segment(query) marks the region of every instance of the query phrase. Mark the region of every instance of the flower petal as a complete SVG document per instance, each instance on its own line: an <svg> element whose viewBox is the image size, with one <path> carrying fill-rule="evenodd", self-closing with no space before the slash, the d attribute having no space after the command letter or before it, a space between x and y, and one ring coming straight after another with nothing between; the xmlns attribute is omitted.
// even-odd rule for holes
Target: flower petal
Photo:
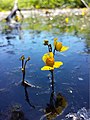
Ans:
<svg viewBox="0 0 90 120"><path fill-rule="evenodd" d="M54 56L52 52L51 52L44 54L42 58L42 59L46 64L46 59L50 57L52 58Z"/></svg>
<svg viewBox="0 0 90 120"><path fill-rule="evenodd" d="M42 59L46 64L46 60L49 56L48 53L47 53L43 55Z"/></svg>
<svg viewBox="0 0 90 120"><path fill-rule="evenodd" d="M54 68L53 67L45 66L40 69L42 70L53 70Z"/></svg>
<svg viewBox="0 0 90 120"><path fill-rule="evenodd" d="M63 62L59 61L56 61L54 64L54 68L59 68L62 64L63 66Z"/></svg>
<svg viewBox="0 0 90 120"><path fill-rule="evenodd" d="M69 49L70 48L66 46L62 46L61 50L59 51L62 52L63 52Z"/></svg>
<svg viewBox="0 0 90 120"><path fill-rule="evenodd" d="M51 58L53 58L54 57L53 52L50 52L48 53Z"/></svg>

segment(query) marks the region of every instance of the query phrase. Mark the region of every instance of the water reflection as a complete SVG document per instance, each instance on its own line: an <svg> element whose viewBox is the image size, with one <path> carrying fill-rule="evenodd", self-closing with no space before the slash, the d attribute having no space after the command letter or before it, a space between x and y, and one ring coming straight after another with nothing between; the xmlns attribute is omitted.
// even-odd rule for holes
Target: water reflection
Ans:
<svg viewBox="0 0 90 120"><path fill-rule="evenodd" d="M50 99L49 105L48 103L47 106L45 110L46 112L45 111L47 119L47 120L51 120L55 118L59 115L61 115L65 108L66 108L67 104L67 102L64 96L60 93L59 92L56 96L53 92L51 92Z"/></svg>
<svg viewBox="0 0 90 120"><path fill-rule="evenodd" d="M25 99L27 103L28 103L30 107L35 108L34 104L33 106L32 103L31 104L30 99L28 93L26 85L24 88L25 94Z"/></svg>
<svg viewBox="0 0 90 120"><path fill-rule="evenodd" d="M2 34L5 34L7 40L8 39L15 39L17 34L19 37L19 39L22 39L22 34L23 36L22 29L22 23L24 22L16 22L15 24L11 24L14 26L10 26L11 23L9 23L5 22L4 25L3 27L2 25Z"/></svg>
<svg viewBox="0 0 90 120"><path fill-rule="evenodd" d="M85 41L85 45L86 43L85 48L85 53L90 54L90 35L87 35L87 39Z"/></svg>
<svg viewBox="0 0 90 120"><path fill-rule="evenodd" d="M67 55L63 54L63 56L60 57L62 60L67 61L69 67L66 66L63 68L63 71L61 71L59 70L60 74L59 73L56 73L57 75L56 79L57 79L57 83L59 85L59 74L60 76L62 75L62 78L67 84L69 83L69 85L71 84L72 89L74 89L74 85L76 85L77 87L75 87L75 88L77 91L80 91L82 101L79 98L78 92L73 92L73 96L77 96L77 97L74 97L75 105L74 102L72 102L73 105L73 108L71 108L72 105L71 106L69 105L69 110L78 109L76 103L80 103L78 104L78 107L82 107L82 106L88 107L88 94L87 94L87 90L88 90L88 69L85 66L87 66L87 59L89 56L85 56L85 55L81 56L81 55L78 55L78 53L77 54L75 49L80 50L82 52L83 50L82 50L84 46L81 45L85 41L81 41L81 39L80 39L80 43L76 44L79 39L79 38L67 35L67 36L64 36L64 34L61 35L59 32L60 36L58 35L59 39L62 39L63 38L63 41L65 41L67 45L67 43L70 44L71 52L69 51L69 53ZM23 47L23 43L20 40L18 41L18 39L12 39L15 40L15 42L11 41L10 39L7 38L8 39L7 42L3 43L3 40L1 40L1 45L2 43L5 44L13 44L17 49L14 50L16 51L16 58L19 58L19 55L24 54L27 56L29 55L29 52L28 52L30 49L26 49L27 46L29 48L28 45L31 45L27 43L32 43L30 42L30 39L36 42L37 44L36 46L39 46L37 50L36 49L32 49L31 52L32 53L32 66L35 63L36 59L37 59L37 69L40 68L40 66L42 66L42 62L37 59L37 56L38 58L41 57L41 54L43 54L44 53L44 47L41 47L44 38L46 38L47 35L48 39L52 39L51 35L54 37L56 37L56 34L55 35L52 34L47 32L41 32L39 42L37 41L38 40L37 32L35 32L30 30L30 34L28 34L28 31L26 29L25 34L26 34L27 38L25 38L26 46L25 47ZM48 100L48 104L44 107L45 108L45 114L47 117L48 120L49 119L55 118L57 115L60 115L67 105L67 103L64 104L64 102L67 102L67 101L65 101L65 97L70 98L69 100L72 101L72 97L70 96L70 94L67 94L67 92L68 86L67 85L66 86L64 85L62 86L62 92L64 92L67 96L64 97L60 92L57 93L55 93L56 91L52 88L51 93L49 97L50 100ZM6 58L8 58L8 56L5 56L5 58L3 56L1 60L1 68L4 68L2 69L0 76L2 78L1 84L3 87L4 83L7 84L7 82L5 83L6 80L4 80L6 75L7 81L11 82L17 78L20 77L17 73L15 78L15 76L13 76L13 79L10 76L6 74L7 70L9 70L8 72L12 70L12 66L16 67L16 66L18 66L18 61L16 61L16 59L13 59L14 61L12 63L11 67L9 67L7 63L12 60L13 56L10 59L7 59L8 61L6 61ZM27 90L25 90L25 97L28 104L31 104L32 105L31 102L33 102L33 101L31 101L31 97L33 97L34 98L33 100L36 100L36 95L35 98L33 97L33 94L29 97L29 94L31 95L28 90L32 88L22 88ZM39 83L40 86L48 86L46 85L47 84L45 80L45 84L44 84L44 80L41 80L41 77L43 77L44 78L44 75L40 73L40 75L38 75L38 77L35 77L35 83ZM2 94L2 101L1 100L0 109L2 110L3 109L3 106L7 106L8 104L7 102L10 100L8 98L6 102L3 102L8 95L6 93ZM13 97L12 98L11 100L10 103L12 103L12 101L16 101L16 90L17 90L17 88L14 89L14 86L10 92ZM37 114L39 114L40 113L40 111L37 112L37 114L34 112L34 114L33 111L30 111L30 113L27 112L27 111L24 111L27 112L27 114L30 114L31 113L31 115L34 120L35 117L37 118ZM82 69L80 69L77 67L76 70L73 70L73 69L75 66L82 66ZM43 101L41 101L42 98L41 97L43 96L39 96L39 100L40 100L41 104L44 104ZM1 56L2 54L5 55L4 50L1 50ZM84 79L82 81L78 80L78 77L80 77ZM33 35L34 36L33 39L32 38L30 38L30 35ZM38 69L36 72L33 72L37 74L39 73ZM59 58L59 55L57 53L56 58ZM22 95L22 91L21 90L19 90L17 92L21 92ZM54 87L54 83L52 83L53 88ZM59 91L59 88L57 87L57 91ZM88 38L88 44L90 43ZM33 93L35 93L35 90L33 90ZM26 108L23 103L21 103ZM39 90L36 91L39 93ZM33 67L31 69L33 71ZM85 88L83 92L83 88ZM45 102L47 99L45 98ZM15 35L16 38L18 37ZM19 97L20 100L22 99ZM76 29L76 30L79 30L79 29ZM35 35L32 34L35 33ZM73 47L73 45L76 45ZM3 71L6 71L6 72L3 72ZM15 94L15 96L12 95ZM20 46L22 47L20 48ZM73 63L72 61L74 61ZM82 63L84 63L83 65ZM8 69L6 69L7 67ZM11 68L11 70L9 70ZM36 80L37 78L38 80ZM61 81L63 83L63 81ZM72 84L72 82L74 83ZM34 117L33 115L35 115ZM67 42L70 42L70 43ZM18 51L17 51L18 48ZM24 52L24 53L21 53ZM42 75L42 76L39 76ZM31 82L32 83L32 81ZM84 83L85 82L85 84ZM79 100L79 102L78 101Z"/></svg>
<svg viewBox="0 0 90 120"><path fill-rule="evenodd" d="M45 109L45 112L47 120L51 120L55 118L59 115L62 114L62 113L67 106L67 102L64 96L59 92L56 94L54 88L54 78L53 80L54 76L53 78L53 73L51 70L52 78L52 83L51 81L52 88L50 98L49 104L48 102L47 105Z"/></svg>
<svg viewBox="0 0 90 120"><path fill-rule="evenodd" d="M16 37L16 35L18 35L20 40L21 38L22 40L22 34L23 36L22 31L22 24L20 24L16 25L16 28L9 28L7 22L5 26L4 27L6 28L3 28L2 34L5 34L6 35L6 39L15 39Z"/></svg>
<svg viewBox="0 0 90 120"><path fill-rule="evenodd" d="M15 36L5 36L5 38L2 38L0 41L1 41L0 46L0 47L4 47L13 46L15 45L11 43L11 39L15 39Z"/></svg>
<svg viewBox="0 0 90 120"><path fill-rule="evenodd" d="M5 47L10 46L14 46L9 39L8 41L7 39L7 44L1 44L0 47Z"/></svg>

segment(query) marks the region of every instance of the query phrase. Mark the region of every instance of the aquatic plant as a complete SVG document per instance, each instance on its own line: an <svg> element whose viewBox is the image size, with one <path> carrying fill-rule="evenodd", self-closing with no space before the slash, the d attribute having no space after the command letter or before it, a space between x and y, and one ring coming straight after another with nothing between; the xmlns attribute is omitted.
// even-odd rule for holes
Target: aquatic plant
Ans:
<svg viewBox="0 0 90 120"><path fill-rule="evenodd" d="M23 74L22 83L23 85L25 85L25 86L31 86L31 84L28 83L27 81L25 81L26 65L28 61L30 60L30 57L29 57L25 60L25 58L23 54L20 59L22 61L22 67L21 69ZM25 60L25 61L24 60Z"/></svg>
<svg viewBox="0 0 90 120"><path fill-rule="evenodd" d="M55 38L54 39L54 49L52 53L52 45L48 43L50 42L48 40L44 40L44 45L48 46L48 50L49 52L44 54L42 58L43 62L44 60L45 66L42 67L41 70L49 70L51 73L52 79L52 83L54 83L54 68L58 68L63 65L63 62L59 61L55 61L54 55L55 57L55 51L57 51L61 52L65 51L69 49L69 47L65 46L62 45L62 43L57 41L59 39Z"/></svg>
<svg viewBox="0 0 90 120"><path fill-rule="evenodd" d="M53 42L54 46L54 49L52 53L52 45L48 43L50 42L48 40L44 40L44 45L48 46L48 50L49 52L44 54L42 58L43 62L44 60L45 66L40 69L42 70L54 70L54 68L59 68L62 64L63 66L63 62L59 61L55 61L54 57L55 53L55 51L62 52L63 52L69 49L69 47L65 46L64 47L62 43L57 41L58 39L59 38L54 38L54 44Z"/></svg>
<svg viewBox="0 0 90 120"><path fill-rule="evenodd" d="M54 49L52 53L52 45L48 43L50 42L48 40L44 40L44 45L47 46L48 46L48 53L45 53L42 58L43 62L44 60L45 66L40 69L43 70L49 70L51 74L51 80L52 90L50 98L50 102L45 109L45 115L41 117L41 119L45 117L47 117L48 120L50 120L56 117L62 113L63 111L67 106L67 102L65 98L60 94L62 93L57 93L59 94L55 95L54 88L54 68L58 68L63 65L63 62L59 61L55 61L54 55L55 57L55 51L61 52L65 51L69 49L69 47L65 46L64 47L62 43L57 41L59 39L55 38L54 37L54 41L53 45L54 43Z"/></svg>
<svg viewBox="0 0 90 120"><path fill-rule="evenodd" d="M58 68L63 65L63 62L59 61L55 61L54 55L55 57L55 51L57 51L61 52L65 51L69 49L69 47L65 46L62 45L62 43L57 41L59 39L55 38L54 39L54 49L52 53L52 45L48 43L50 42L48 40L44 40L44 45L48 46L48 50L49 52L44 54L42 58L43 62L44 60L45 66L42 67L41 70L48 70L52 73L51 74L52 79L51 77L52 83L51 81L52 85L52 89L54 92L54 84L53 86L54 82L54 69L57 68Z"/></svg>
<svg viewBox="0 0 90 120"><path fill-rule="evenodd" d="M51 91L49 103L48 102L44 111L45 115L42 116L40 120L43 120L44 116L45 118L46 116L47 120L51 120L56 118L57 116L62 114L66 107L67 107L68 103L65 97L59 92L56 94L54 88L54 77L53 70L50 70L50 71L52 75L52 79L51 77L52 81L51 83L52 87L52 90Z"/></svg>
<svg viewBox="0 0 90 120"><path fill-rule="evenodd" d="M42 58L43 62L44 60L45 66L40 69L43 70L54 70L54 68L59 68L62 64L63 66L63 62L59 61L55 61L54 56L55 55L51 52L49 52L45 54L44 55Z"/></svg>
<svg viewBox="0 0 90 120"><path fill-rule="evenodd" d="M31 59L30 58L29 56L25 61L25 58L23 54L20 59L22 62L22 68L21 68L23 76L22 81L22 85L26 87L35 87L39 88L39 86L36 86L31 84L27 81L25 80L26 70L26 66L27 62Z"/></svg>
<svg viewBox="0 0 90 120"><path fill-rule="evenodd" d="M58 42L58 38L54 38L54 52L53 52L55 55L55 51L62 52L63 52L69 49L69 47L65 46L63 46L62 42Z"/></svg>

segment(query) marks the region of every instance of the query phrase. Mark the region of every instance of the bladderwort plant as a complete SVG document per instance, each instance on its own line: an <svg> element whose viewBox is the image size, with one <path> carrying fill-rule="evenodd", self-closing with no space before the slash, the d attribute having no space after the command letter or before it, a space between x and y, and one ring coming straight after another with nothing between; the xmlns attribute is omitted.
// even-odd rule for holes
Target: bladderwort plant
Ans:
<svg viewBox="0 0 90 120"><path fill-rule="evenodd" d="M23 76L22 79L22 85L27 86L32 86L25 80L26 70L26 66L27 62L31 59L30 58L29 56L25 61L25 58L23 54L20 59L22 62L22 68L21 68Z"/></svg>
<svg viewBox="0 0 90 120"><path fill-rule="evenodd" d="M69 47L65 46L63 46L62 42L60 42L59 43L58 38L54 38L54 44L53 42L54 48L53 53L52 50L52 45L48 43L50 42L48 40L44 40L44 45L47 46L48 46L48 53L45 53L42 58L43 62L44 60L45 66L42 67L41 70L49 70L51 73L52 79L51 77L52 81L53 84L54 80L54 69L57 68L61 67L63 64L63 62L59 61L55 61L55 58L54 58L56 50L58 52L63 52L69 49Z"/></svg>
<svg viewBox="0 0 90 120"><path fill-rule="evenodd" d="M54 48L52 51L52 45L48 43L50 42L47 40L44 41L44 45L47 46L48 46L48 53L45 53L42 58L43 62L44 60L45 66L42 67L41 70L49 70L51 74L51 84L52 88L51 86L52 91L50 97L50 101L47 105L46 109L45 110L45 116L44 114L43 118L46 117L49 119L53 119L54 118L60 114L61 114L64 109L66 108L68 103L67 102L65 98L61 93L55 94L54 87L54 82L55 84L54 79L54 69L57 68L61 67L63 64L63 62L59 61L55 61L55 52L61 52L65 51L69 49L70 48L66 46L62 46L64 45L60 42L59 42L57 38L54 38L54 44L53 42Z"/></svg>
<svg viewBox="0 0 90 120"><path fill-rule="evenodd" d="M20 59L22 62L22 66L21 70L23 75L22 78L22 84L23 86L28 87L41 88L38 86L34 86L36 85L31 84L27 81L25 80L26 72L26 66L27 62L32 58L28 57L25 61L25 58L23 54L20 58Z"/></svg>

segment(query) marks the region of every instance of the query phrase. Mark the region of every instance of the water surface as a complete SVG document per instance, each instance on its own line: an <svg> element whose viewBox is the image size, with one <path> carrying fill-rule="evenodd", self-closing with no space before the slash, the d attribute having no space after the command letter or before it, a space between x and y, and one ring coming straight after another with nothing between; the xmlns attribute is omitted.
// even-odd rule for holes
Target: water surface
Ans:
<svg viewBox="0 0 90 120"><path fill-rule="evenodd" d="M46 119L48 118L44 116L45 114L45 110L50 101L50 97L52 92L52 89L50 81L50 72L48 71L43 71L39 70L44 66L42 59L43 54L44 54L49 51L48 50L47 46L43 46L43 41L47 39L50 41L48 42L52 44L53 47L53 40L56 36L63 44L64 45L69 46L69 50L65 52L61 53L56 52L55 56L55 60L57 61L61 61L65 64L58 69L55 69L54 74L55 79L54 90L56 96L59 92L65 98L68 104L62 114L55 118L55 120L65 119L70 119L70 114L75 112L77 116L76 115L77 119L80 115L81 114L77 114L78 111L82 113L80 110L84 113L86 109L86 113L85 116L87 115L86 119L84 120L89 120L90 119L88 114L89 104L89 81L90 61L89 63L90 55L90 48L89 44L90 38L89 34L86 34L89 32L85 32L77 31L77 35L75 30L78 30L76 26L74 30L74 27L65 25L64 27L57 28L57 27L56 23L54 28L49 19L49 23L50 24L46 23L43 29L43 25L37 27L36 23L31 26L30 21L22 23L22 30L18 32L19 31L15 30L12 33L6 34L4 32L0 31L0 82L0 120L2 120L6 119L6 120L10 119L13 107L17 107L15 109L20 109L24 120L27 118L27 120L35 120ZM21 84L22 79L21 64L20 58L23 54L24 55L26 59L29 55L31 59L27 64L26 71L26 77L25 79L32 84L36 86L35 88L25 88ZM48 30L46 29L49 24L49 28ZM3 26L3 23L1 23L1 26ZM68 33L67 31L67 27L69 31ZM67 116L68 114L69 118ZM75 118L75 114L74 115Z"/></svg>

